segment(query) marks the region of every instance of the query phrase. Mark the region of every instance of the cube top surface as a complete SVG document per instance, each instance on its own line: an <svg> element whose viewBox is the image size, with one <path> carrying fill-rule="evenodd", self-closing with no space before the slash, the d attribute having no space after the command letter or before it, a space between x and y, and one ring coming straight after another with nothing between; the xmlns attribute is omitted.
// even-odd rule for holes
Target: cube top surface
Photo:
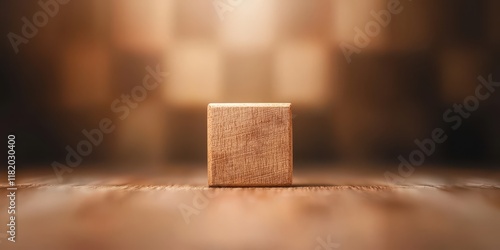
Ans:
<svg viewBox="0 0 500 250"><path fill-rule="evenodd" d="M292 153L292 119L290 103L210 103L207 108L208 160L208 181L210 186L282 186L291 185L293 168Z"/></svg>
<svg viewBox="0 0 500 250"><path fill-rule="evenodd" d="M291 103L211 103L207 105L209 108L224 107L278 107L289 108L291 107Z"/></svg>

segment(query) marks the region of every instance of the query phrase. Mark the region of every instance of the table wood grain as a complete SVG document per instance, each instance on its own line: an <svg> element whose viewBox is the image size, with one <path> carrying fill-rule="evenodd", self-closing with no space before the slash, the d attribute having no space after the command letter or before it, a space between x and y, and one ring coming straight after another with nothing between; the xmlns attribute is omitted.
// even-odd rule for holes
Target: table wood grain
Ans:
<svg viewBox="0 0 500 250"><path fill-rule="evenodd" d="M20 171L18 182L17 241L14 245L1 238L1 249L204 249L455 249L500 249L500 193L499 174L493 171L479 172L448 170L419 169L405 183L395 184L387 182L383 176L384 170L372 168L362 171L351 166L342 167L330 166L317 168L310 166L299 167L294 174L295 184L291 187L237 188L210 188L207 184L206 165L194 166L165 166L148 172L144 169L104 171L102 166L81 166L59 183L54 174L34 171ZM7 222L6 181L1 181L0 222Z"/></svg>

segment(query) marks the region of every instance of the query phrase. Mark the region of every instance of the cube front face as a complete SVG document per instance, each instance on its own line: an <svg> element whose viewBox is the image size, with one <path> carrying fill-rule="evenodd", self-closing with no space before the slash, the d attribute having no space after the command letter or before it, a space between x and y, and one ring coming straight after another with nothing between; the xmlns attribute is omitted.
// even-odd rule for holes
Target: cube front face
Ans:
<svg viewBox="0 0 500 250"><path fill-rule="evenodd" d="M208 130L208 180L209 186L284 186L292 184L293 163L292 158L292 127L291 104L287 103L225 103L217 104L208 104L207 114Z"/></svg>

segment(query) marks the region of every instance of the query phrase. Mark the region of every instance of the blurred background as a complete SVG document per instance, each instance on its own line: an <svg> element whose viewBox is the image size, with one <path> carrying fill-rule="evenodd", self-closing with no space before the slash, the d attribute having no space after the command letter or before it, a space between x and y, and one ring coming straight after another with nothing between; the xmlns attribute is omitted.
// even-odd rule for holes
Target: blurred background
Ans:
<svg viewBox="0 0 500 250"><path fill-rule="evenodd" d="M500 162L500 93L494 93L455 130L443 118L444 112L474 93L480 75L500 82L500 0L399 0L399 13L391 15L390 23L373 28L368 44L350 56L350 63L344 54L342 44L356 45L357 28L365 31L366 24L378 21L372 13L388 10L388 0L243 0L239 1L167 0L73 0L66 3L47 0L40 2L51 3L47 11L36 1L5 0L0 2L2 43L1 52L1 95L2 129L17 135L17 160L28 165L49 166L54 161L65 162L68 146L74 149L85 137L81 130L98 129L101 119L109 118L116 127L83 159L83 163L115 162L206 163L206 107L209 102L289 102L293 103L294 159L296 163L364 162L372 163L397 162L398 155L407 156L416 146L413 140L429 138L434 128L444 128L449 139L436 147L436 152L426 159L426 163L449 164L455 166L498 166ZM156 70L157 65L166 75L157 88L147 91L144 98L130 106L128 115L112 110L112 104L141 85L149 67ZM24 16L37 30L31 39L23 35ZM14 47L11 32L22 37Z"/></svg>

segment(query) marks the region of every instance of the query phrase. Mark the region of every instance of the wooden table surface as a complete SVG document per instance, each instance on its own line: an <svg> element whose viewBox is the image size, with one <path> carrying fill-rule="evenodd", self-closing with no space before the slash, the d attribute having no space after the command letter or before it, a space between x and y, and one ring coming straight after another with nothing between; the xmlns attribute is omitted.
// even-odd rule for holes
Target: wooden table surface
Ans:
<svg viewBox="0 0 500 250"><path fill-rule="evenodd" d="M179 166L146 171L104 171L81 165L78 170L66 175L62 183L58 182L53 173L22 171L18 172L17 217L17 243L10 243L5 238L5 229L0 231L0 249L92 249L292 249L408 249L500 249L500 173L491 171L481 172L419 169L401 185L386 182L382 170L359 171L346 167L314 168L306 165L294 171L294 187L256 188L207 188L206 166L191 167ZM0 221L4 225L8 222L6 181L1 180Z"/></svg>

